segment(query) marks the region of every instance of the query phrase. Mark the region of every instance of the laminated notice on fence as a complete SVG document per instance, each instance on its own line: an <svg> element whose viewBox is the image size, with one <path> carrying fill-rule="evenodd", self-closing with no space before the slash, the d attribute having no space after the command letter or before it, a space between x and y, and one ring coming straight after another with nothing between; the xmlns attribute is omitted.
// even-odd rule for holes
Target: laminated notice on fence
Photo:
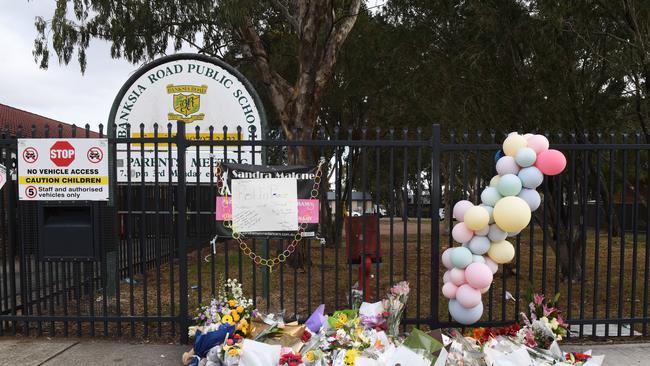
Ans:
<svg viewBox="0 0 650 366"><path fill-rule="evenodd" d="M306 166L262 166L225 163L221 165L223 172L223 183L217 191L216 203L217 237L231 237L233 231L223 224L231 222L236 231L250 237L280 237L293 238L300 224L306 224L303 237L314 237L318 228L320 207L318 198L311 198L317 168Z"/></svg>
<svg viewBox="0 0 650 366"><path fill-rule="evenodd" d="M1 190L4 186L8 178L7 177L7 170L5 166L1 164L0 165L0 188Z"/></svg>
<svg viewBox="0 0 650 366"><path fill-rule="evenodd" d="M93 139L87 138L67 139L18 139L18 165L19 199L38 201L48 200L67 201L107 201L109 196L108 159L108 144L107 139Z"/></svg>

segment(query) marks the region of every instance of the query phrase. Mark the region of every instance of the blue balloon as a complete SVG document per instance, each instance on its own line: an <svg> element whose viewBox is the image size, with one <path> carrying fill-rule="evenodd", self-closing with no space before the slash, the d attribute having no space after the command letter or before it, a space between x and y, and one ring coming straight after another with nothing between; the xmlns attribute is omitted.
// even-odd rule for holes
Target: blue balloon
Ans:
<svg viewBox="0 0 650 366"><path fill-rule="evenodd" d="M495 154L494 158L495 164L501 157L505 156L505 152L504 154L503 150L498 150Z"/></svg>
<svg viewBox="0 0 650 366"><path fill-rule="evenodd" d="M465 308L460 305L456 300L453 299L449 301L449 312L454 320L461 324L465 325L469 325L477 322L481 318L483 311L483 306L482 302L475 306L471 308Z"/></svg>
<svg viewBox="0 0 650 366"><path fill-rule="evenodd" d="M473 254L478 255L482 255L488 252L490 248L490 240L485 236L474 236L469 243L468 248Z"/></svg>
<svg viewBox="0 0 650 366"><path fill-rule="evenodd" d="M533 167L529 167L519 170L518 176L521 181L524 188L534 189L541 185L543 181L544 176L542 172L536 167L532 166Z"/></svg>
<svg viewBox="0 0 650 366"><path fill-rule="evenodd" d="M496 187L486 187L481 194L481 200L483 204L490 206L494 206L502 197L500 193L498 191Z"/></svg>

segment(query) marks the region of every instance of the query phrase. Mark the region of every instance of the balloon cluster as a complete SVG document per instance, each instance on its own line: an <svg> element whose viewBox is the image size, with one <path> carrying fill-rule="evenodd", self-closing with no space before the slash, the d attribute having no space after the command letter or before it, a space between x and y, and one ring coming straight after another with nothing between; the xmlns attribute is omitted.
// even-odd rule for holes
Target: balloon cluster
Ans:
<svg viewBox="0 0 650 366"><path fill-rule="evenodd" d="M562 172L566 166L566 158L560 151L549 149L549 141L545 136L529 134L523 135L513 132L503 141L503 149L495 155L497 175L492 178L488 187L481 192L481 204L476 205L466 200L458 201L453 208L453 217L458 221L452 230L452 238L463 246L446 249L442 255L442 263L449 270L444 274L442 292L449 300L449 312L455 321L466 325L475 323L481 318L483 311L481 295L489 290L499 264L509 263L515 256L515 248L506 238L515 236L530 223L532 213L541 205L541 198L536 189L542 184L544 175L556 175Z"/></svg>

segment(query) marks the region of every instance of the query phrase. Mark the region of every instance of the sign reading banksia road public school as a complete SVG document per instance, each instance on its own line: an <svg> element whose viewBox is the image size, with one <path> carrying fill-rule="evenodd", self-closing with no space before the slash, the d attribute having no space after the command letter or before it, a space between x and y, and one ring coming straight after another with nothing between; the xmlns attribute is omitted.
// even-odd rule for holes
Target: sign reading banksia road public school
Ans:
<svg viewBox="0 0 650 366"><path fill-rule="evenodd" d="M252 86L237 70L217 59L195 54L178 54L161 58L139 69L123 86L114 102L109 119L109 132L119 139L129 137L154 137L154 125L158 123L158 137L168 137L168 123L172 123L172 135L175 135L177 120L186 123L187 139L197 139L196 127L199 128L198 139L210 140L210 127L213 127L212 140L245 140L258 139L263 135L266 121L261 102ZM177 156L173 145L170 162L168 151L171 147L166 143L160 143L157 147L159 154L155 156L153 143L142 144L132 143L130 157L126 153L127 144L118 144L117 159L117 182L127 182L130 174L132 183L142 181L143 169L145 182L155 182L156 164L159 183L177 182ZM196 148L190 148L186 157L187 182L196 182L199 174L201 182L209 183L212 166L223 160L251 164L262 164L261 153L259 146L253 154L250 146L232 147L214 147L211 156L209 147L202 147L197 156ZM236 132L241 126L241 133ZM140 151L144 146L144 154Z"/></svg>
<svg viewBox="0 0 650 366"><path fill-rule="evenodd" d="M79 139L18 139L18 168L19 200L101 201L105 201L109 199L108 158L108 144L107 139L98 139L83 138Z"/></svg>

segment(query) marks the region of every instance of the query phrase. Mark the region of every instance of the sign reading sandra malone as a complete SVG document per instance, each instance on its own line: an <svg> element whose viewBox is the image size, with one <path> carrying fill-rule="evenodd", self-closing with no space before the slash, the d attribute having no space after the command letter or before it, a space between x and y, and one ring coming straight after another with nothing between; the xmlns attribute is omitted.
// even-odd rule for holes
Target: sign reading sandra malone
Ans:
<svg viewBox="0 0 650 366"><path fill-rule="evenodd" d="M211 137L209 129L213 128L212 140L244 140L259 139L264 136L266 126L265 115L260 99L246 78L229 65L218 59L196 54L177 54L161 58L140 68L124 85L115 99L109 119L109 133L118 138L154 136L154 124L158 123L158 137L168 137L167 123L173 123L172 136L176 128L176 120L187 124L187 138L207 140ZM177 155L173 153L173 161L168 161L169 144L158 144L158 151L166 151L154 156L154 144L144 144L144 155L140 150L141 144L131 144L131 150L136 150L127 159L126 144L117 144L117 182L127 182L130 168L131 181L155 182L155 164L158 163L158 179L161 183L177 181L175 170ZM194 148L188 149L188 159L193 159L187 166L187 183L197 182L197 175L206 184L210 178L204 174L213 170L210 161L212 156L213 165L225 160L249 164L262 164L262 155L259 146L255 151L255 159L250 146L214 147L211 155L208 147L202 148L198 155ZM195 131L197 126L200 130L198 137ZM141 168L146 167L143 178ZM169 176L170 163L173 173ZM236 132L241 126L241 133Z"/></svg>
<svg viewBox="0 0 650 366"><path fill-rule="evenodd" d="M83 138L79 139L18 139L18 166L19 200L96 201L107 201L109 196L108 161L107 157L108 145L107 139L98 139Z"/></svg>

